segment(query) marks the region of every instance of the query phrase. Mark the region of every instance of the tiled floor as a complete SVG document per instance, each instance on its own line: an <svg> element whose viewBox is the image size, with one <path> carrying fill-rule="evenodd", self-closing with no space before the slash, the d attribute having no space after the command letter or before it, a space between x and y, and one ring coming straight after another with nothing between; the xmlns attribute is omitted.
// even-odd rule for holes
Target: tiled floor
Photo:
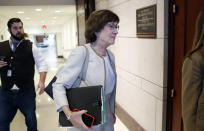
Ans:
<svg viewBox="0 0 204 131"><path fill-rule="evenodd" d="M39 131L65 131L68 129L64 128L58 127L58 114L56 111L55 105L52 99L50 99L48 95L45 93L41 95L42 96L37 95L36 100L36 105L37 107L36 112L37 116L38 126ZM57 67L58 68L64 64L64 61L62 60L57 60L53 52L43 49L44 52L47 52L47 61L49 64L49 70L46 81L46 86L48 83L52 78L56 72ZM26 127L24 117L21 113L21 112L18 111L12 123L11 124L11 131L26 131ZM128 131L128 130L118 118L117 118L115 126L115 131ZM39 77L38 73L36 73L35 78L35 84L37 84L39 79ZM50 50L52 49L47 48ZM52 48L54 47L49 47Z"/></svg>

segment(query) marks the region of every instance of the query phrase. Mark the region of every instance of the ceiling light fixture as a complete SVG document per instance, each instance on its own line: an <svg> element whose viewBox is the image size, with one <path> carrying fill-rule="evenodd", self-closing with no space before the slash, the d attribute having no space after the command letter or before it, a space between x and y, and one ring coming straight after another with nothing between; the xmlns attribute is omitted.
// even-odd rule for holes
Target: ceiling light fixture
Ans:
<svg viewBox="0 0 204 131"><path fill-rule="evenodd" d="M27 17L24 19L28 20L31 18Z"/></svg>
<svg viewBox="0 0 204 131"><path fill-rule="evenodd" d="M16 12L19 14L23 14L25 12L21 11Z"/></svg>
<svg viewBox="0 0 204 131"><path fill-rule="evenodd" d="M34 9L37 11L42 11L42 9L38 8Z"/></svg>
<svg viewBox="0 0 204 131"><path fill-rule="evenodd" d="M57 10L54 12L59 13L63 11Z"/></svg>

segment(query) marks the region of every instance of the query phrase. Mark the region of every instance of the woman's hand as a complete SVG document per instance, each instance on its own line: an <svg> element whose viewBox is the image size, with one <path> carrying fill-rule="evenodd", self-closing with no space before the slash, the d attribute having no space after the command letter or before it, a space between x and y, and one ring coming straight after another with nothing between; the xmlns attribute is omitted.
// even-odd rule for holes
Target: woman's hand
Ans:
<svg viewBox="0 0 204 131"><path fill-rule="evenodd" d="M82 110L77 112L72 112L70 117L70 121L74 127L81 129L89 130L91 129L87 127L82 120L82 114L83 114L87 112L86 110Z"/></svg>
<svg viewBox="0 0 204 131"><path fill-rule="evenodd" d="M91 129L87 127L82 120L82 114L86 113L88 111L84 110L78 111L77 112L73 112L70 110L68 105L66 105L62 107L62 109L66 115L67 116L69 116L69 120L72 124L74 127L81 129L89 130Z"/></svg>

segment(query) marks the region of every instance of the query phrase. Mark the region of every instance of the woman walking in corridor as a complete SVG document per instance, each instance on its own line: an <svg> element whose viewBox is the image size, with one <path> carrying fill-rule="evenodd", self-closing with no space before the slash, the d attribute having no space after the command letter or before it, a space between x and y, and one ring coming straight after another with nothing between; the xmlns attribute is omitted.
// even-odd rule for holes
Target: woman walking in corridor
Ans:
<svg viewBox="0 0 204 131"><path fill-rule="evenodd" d="M103 124L98 126L94 126L90 129L84 124L82 120L81 115L87 111L83 110L78 112L72 112L68 105L68 101L65 94L65 88L70 89L79 75L83 67L83 62L86 56L86 50L83 46L75 48L70 55L64 68L57 76L57 81L53 84L53 88L54 98L58 110L63 110L69 120L75 128L69 128L68 131L81 131L85 130L100 131L114 131L114 125L116 117L115 116L115 103L116 85L116 81L115 62L114 57L110 50L107 49L109 46L114 44L116 36L118 32L118 27L119 19L117 15L111 11L107 10L100 10L92 13L88 19L86 23L85 36L88 43L85 45L88 50L89 54L89 58L85 82L88 86L97 85L102 85L105 89L106 113L106 122Z"/></svg>

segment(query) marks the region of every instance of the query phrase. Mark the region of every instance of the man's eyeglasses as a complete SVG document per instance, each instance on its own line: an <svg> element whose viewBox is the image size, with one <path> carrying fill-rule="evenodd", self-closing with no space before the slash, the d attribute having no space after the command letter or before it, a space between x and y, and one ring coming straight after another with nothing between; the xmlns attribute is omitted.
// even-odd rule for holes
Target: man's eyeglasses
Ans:
<svg viewBox="0 0 204 131"><path fill-rule="evenodd" d="M107 24L107 28L108 27L112 30L116 30L114 29L119 30L119 25L109 24Z"/></svg>

